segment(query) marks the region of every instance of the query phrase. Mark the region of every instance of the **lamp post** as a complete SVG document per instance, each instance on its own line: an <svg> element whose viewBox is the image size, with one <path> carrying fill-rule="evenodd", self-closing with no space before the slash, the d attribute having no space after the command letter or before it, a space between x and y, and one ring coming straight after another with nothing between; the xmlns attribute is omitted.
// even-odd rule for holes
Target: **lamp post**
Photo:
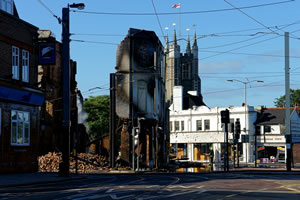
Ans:
<svg viewBox="0 0 300 200"><path fill-rule="evenodd" d="M62 71L63 87L63 120L62 129L63 141L62 158L62 162L59 168L59 172L60 176L65 176L65 177L69 176L69 167L70 145L70 70L70 31L69 26L70 22L69 17L70 8L82 9L86 6L82 3L76 3L78 4L73 3L72 5L68 4L68 6L62 9L62 67L63 73Z"/></svg>
<svg viewBox="0 0 300 200"><path fill-rule="evenodd" d="M232 82L236 81L237 82L244 84L244 99L245 115L245 124L244 131L246 135L247 129L247 112L246 114L247 110L247 84L249 84L253 82L257 82L261 83L265 82L261 80L243 81L235 79L231 79L233 80L228 80L226 81ZM248 162L247 159L247 155L248 151L247 153L248 145L246 148L246 163ZM238 158L236 159L239 159L239 155Z"/></svg>

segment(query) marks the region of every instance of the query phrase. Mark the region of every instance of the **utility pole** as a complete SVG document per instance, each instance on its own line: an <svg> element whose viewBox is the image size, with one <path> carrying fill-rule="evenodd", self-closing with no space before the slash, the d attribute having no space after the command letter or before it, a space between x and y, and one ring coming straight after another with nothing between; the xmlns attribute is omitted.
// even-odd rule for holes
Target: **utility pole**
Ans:
<svg viewBox="0 0 300 200"><path fill-rule="evenodd" d="M62 158L62 162L59 167L59 176L69 177L69 167L70 145L70 71L71 73L70 66L70 25L69 8L74 8L83 9L85 5L82 3L74 4L74 3L62 9L62 66L63 92L62 97L63 95L63 114L62 135L63 141Z"/></svg>
<svg viewBox="0 0 300 200"><path fill-rule="evenodd" d="M286 148L287 154L286 163L286 167L287 171L291 171L291 139L290 120L290 77L289 54L289 32L285 32L285 99L286 103L285 108L285 123L286 131L285 135L286 139Z"/></svg>
<svg viewBox="0 0 300 200"><path fill-rule="evenodd" d="M70 145L70 41L69 18L69 6L67 7L62 9L62 50L63 48L62 57L62 67L63 73L62 71L63 87L63 116L62 133L63 137L62 162L59 168L59 172L60 176L63 176L68 177L69 175L69 167Z"/></svg>
<svg viewBox="0 0 300 200"><path fill-rule="evenodd" d="M113 169L115 166L115 113L116 105L115 88L115 76L117 76L113 73L111 73L110 76L110 154L109 152L110 160L110 165Z"/></svg>

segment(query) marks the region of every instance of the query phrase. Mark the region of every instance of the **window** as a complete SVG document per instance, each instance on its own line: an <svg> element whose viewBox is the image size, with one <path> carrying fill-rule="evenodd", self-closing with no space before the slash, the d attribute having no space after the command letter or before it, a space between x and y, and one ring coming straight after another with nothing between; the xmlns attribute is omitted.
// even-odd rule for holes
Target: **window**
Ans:
<svg viewBox="0 0 300 200"><path fill-rule="evenodd" d="M173 123L174 122L170 121L170 128L169 126L171 132L172 130L173 132Z"/></svg>
<svg viewBox="0 0 300 200"><path fill-rule="evenodd" d="M184 127L184 121L181 121L181 129L183 132L185 128Z"/></svg>
<svg viewBox="0 0 300 200"><path fill-rule="evenodd" d="M271 133L271 126L266 125L265 127L264 125L264 133Z"/></svg>
<svg viewBox="0 0 300 200"><path fill-rule="evenodd" d="M179 121L175 121L175 131L179 131Z"/></svg>
<svg viewBox="0 0 300 200"><path fill-rule="evenodd" d="M204 120L204 130L210 130L210 120Z"/></svg>
<svg viewBox="0 0 300 200"><path fill-rule="evenodd" d="M196 123L196 129L197 131L202 130L202 120L197 120Z"/></svg>
<svg viewBox="0 0 300 200"><path fill-rule="evenodd" d="M22 80L25 82L29 82L29 52L25 50L22 50Z"/></svg>
<svg viewBox="0 0 300 200"><path fill-rule="evenodd" d="M12 78L18 80L19 78L19 48L14 46L12 48Z"/></svg>
<svg viewBox="0 0 300 200"><path fill-rule="evenodd" d="M14 145L29 145L30 137L30 119L29 112L25 112L12 110L11 113L11 144Z"/></svg>
<svg viewBox="0 0 300 200"><path fill-rule="evenodd" d="M13 14L13 0L0 0L0 9L7 12L11 14Z"/></svg>

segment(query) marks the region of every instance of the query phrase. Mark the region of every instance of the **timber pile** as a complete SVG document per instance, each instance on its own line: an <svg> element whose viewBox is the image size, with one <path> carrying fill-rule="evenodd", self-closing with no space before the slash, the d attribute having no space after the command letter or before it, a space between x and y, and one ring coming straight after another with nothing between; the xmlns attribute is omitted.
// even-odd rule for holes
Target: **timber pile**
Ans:
<svg viewBox="0 0 300 200"><path fill-rule="evenodd" d="M78 173L87 173L99 170L107 169L109 163L106 157L99 155L95 154L81 153L79 154L78 155L78 164L77 162L78 169ZM59 164L62 160L61 155L61 153L49 152L48 154L39 157L39 171L42 172L58 172L59 170ZM75 157L71 156L70 159L70 172L71 172L75 173L76 165L76 161Z"/></svg>

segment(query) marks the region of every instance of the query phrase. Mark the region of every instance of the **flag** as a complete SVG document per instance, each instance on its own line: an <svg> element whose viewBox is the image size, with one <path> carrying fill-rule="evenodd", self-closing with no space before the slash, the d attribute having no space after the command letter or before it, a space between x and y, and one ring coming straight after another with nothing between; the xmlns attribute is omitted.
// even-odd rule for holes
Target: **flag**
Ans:
<svg viewBox="0 0 300 200"><path fill-rule="evenodd" d="M175 4L171 7L174 8L180 8L181 4L182 3L178 3L176 4Z"/></svg>

